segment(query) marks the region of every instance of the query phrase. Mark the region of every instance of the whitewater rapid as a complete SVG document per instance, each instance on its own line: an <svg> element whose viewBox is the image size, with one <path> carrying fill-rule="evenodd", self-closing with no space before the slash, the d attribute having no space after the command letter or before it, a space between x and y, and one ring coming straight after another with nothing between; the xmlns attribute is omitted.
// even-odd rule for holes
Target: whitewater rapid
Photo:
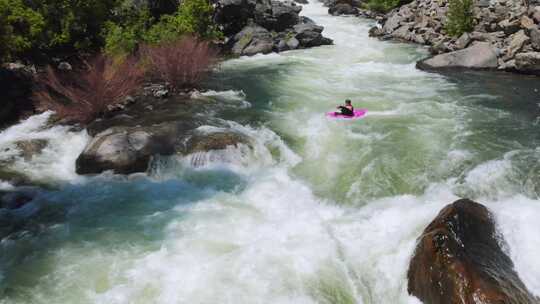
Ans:
<svg viewBox="0 0 540 304"><path fill-rule="evenodd" d="M216 88L203 96L213 98L233 108L229 127L251 138L250 145L182 157L157 158L147 176L139 174L125 177L108 174L84 178L74 174L74 161L88 140L87 132L46 126L50 113L42 114L0 133L0 148L11 147L16 139L48 139L51 143L33 160L16 159L13 168L56 186L12 216L22 220L30 218L40 223L1 241L0 303L420 303L407 294L406 271L419 234L444 206L461 197L470 197L490 207L520 276L533 293L540 296L540 237L540 202L538 198L540 153L534 134L538 131L533 118L504 105L504 97L486 85L469 90L465 84L448 77L416 70L414 62L427 54L423 48L371 39L366 34L374 22L350 17L331 17L319 2L304 6L303 13L325 27L324 34L336 42L331 46L226 61L210 84ZM347 98L353 99L355 106L370 109L366 118L355 122L331 121L322 114ZM212 127L204 126L199 131L212 132Z"/></svg>

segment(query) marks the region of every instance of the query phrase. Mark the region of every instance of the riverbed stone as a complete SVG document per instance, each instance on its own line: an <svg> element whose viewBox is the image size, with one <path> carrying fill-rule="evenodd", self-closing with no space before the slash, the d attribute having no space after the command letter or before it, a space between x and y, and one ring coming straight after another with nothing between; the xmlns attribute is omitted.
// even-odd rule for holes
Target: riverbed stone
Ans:
<svg viewBox="0 0 540 304"><path fill-rule="evenodd" d="M539 304L538 300L527 289L514 268L514 264L503 248L505 246L504 239L497 233L495 224L492 215L485 206L467 199L461 199L445 207L439 214L427 227L419 238L416 249L410 263L408 271L408 291L424 303L437 304L509 303L532 304Z"/></svg>
<svg viewBox="0 0 540 304"><path fill-rule="evenodd" d="M498 64L497 57L495 50L490 43L484 42L479 42L465 49L443 54L437 55L419 62L418 67L422 69L458 68L487 69L491 69L496 68Z"/></svg>
<svg viewBox="0 0 540 304"><path fill-rule="evenodd" d="M532 48L537 51L540 51L540 29L536 28L530 31L530 35L531 43Z"/></svg>
<svg viewBox="0 0 540 304"><path fill-rule="evenodd" d="M515 34L511 36L511 41L508 47L505 57L507 59L513 58L523 47L530 39L527 35L526 35L524 30L521 30Z"/></svg>
<svg viewBox="0 0 540 304"><path fill-rule="evenodd" d="M506 35L510 35L519 31L521 27L521 23L519 19L511 20L506 19L498 23L498 25L499 29L505 33Z"/></svg>
<svg viewBox="0 0 540 304"><path fill-rule="evenodd" d="M466 48L470 43L472 41L471 37L469 33L464 33L456 40L455 45L458 50Z"/></svg>
<svg viewBox="0 0 540 304"><path fill-rule="evenodd" d="M392 14L389 19L384 23L383 30L386 33L390 33L397 29L400 25L400 23L403 19L403 17L401 15L397 14Z"/></svg>
<svg viewBox="0 0 540 304"><path fill-rule="evenodd" d="M517 54L515 58L516 66L516 70L520 72L529 74L540 75L540 52L529 52Z"/></svg>

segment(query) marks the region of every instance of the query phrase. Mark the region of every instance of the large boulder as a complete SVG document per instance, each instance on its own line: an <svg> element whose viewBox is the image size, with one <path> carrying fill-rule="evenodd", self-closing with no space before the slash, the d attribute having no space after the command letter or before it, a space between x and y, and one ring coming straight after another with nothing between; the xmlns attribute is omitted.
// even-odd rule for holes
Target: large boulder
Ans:
<svg viewBox="0 0 540 304"><path fill-rule="evenodd" d="M116 173L123 174L146 171L151 157L158 154L172 154L173 150L173 144L162 137L152 133L142 128L131 128L115 127L106 130L98 134L92 139L83 152L78 158L76 162L77 173L84 174L100 173L107 170L112 170Z"/></svg>
<svg viewBox="0 0 540 304"><path fill-rule="evenodd" d="M222 150L230 146L236 146L241 143L248 144L248 139L243 135L230 130L221 130L213 132L201 132L196 129L186 131L182 134L176 133L174 128L167 128L139 127L130 128L126 127L114 127L97 134L87 146L77 160L77 174L95 174L110 170L119 174L127 174L139 172L146 172L153 156L177 154L186 155L198 152L205 152L215 150Z"/></svg>
<svg viewBox="0 0 540 304"><path fill-rule="evenodd" d="M516 54L515 58L516 70L522 73L537 75L540 75L540 52L528 52L524 53Z"/></svg>
<svg viewBox="0 0 540 304"><path fill-rule="evenodd" d="M31 72L23 66L12 65L12 67L6 68L0 68L0 91L2 96L0 99L0 129L18 121L26 115L34 113L35 110L34 105L31 99L31 95L33 84L33 76Z"/></svg>
<svg viewBox="0 0 540 304"><path fill-rule="evenodd" d="M534 50L539 51L540 51L540 29L536 28L535 29L531 29L530 32L531 45Z"/></svg>
<svg viewBox="0 0 540 304"><path fill-rule="evenodd" d="M358 9L352 6L351 4L347 3L337 3L337 4L329 8L328 13L335 16L340 15L354 15L358 14Z"/></svg>
<svg viewBox="0 0 540 304"><path fill-rule="evenodd" d="M294 26L295 37L299 42L301 47L308 48L306 47L311 47L325 45L329 45L333 43L332 39L327 38L322 35L323 27L310 22L299 24Z"/></svg>
<svg viewBox="0 0 540 304"><path fill-rule="evenodd" d="M484 69L492 69L498 67L498 61L496 52L489 42L479 42L465 49L438 55L421 61L417 63L417 68L429 70L431 69L452 68L461 68Z"/></svg>
<svg viewBox="0 0 540 304"><path fill-rule="evenodd" d="M240 31L252 20L257 24L265 28L270 31L275 31L279 32L289 28L298 23L299 19L299 14L302 9L302 7L293 2L285 2L273 0L219 0L215 2L216 7L214 16L214 20L221 28L225 35L229 36L234 35Z"/></svg>
<svg viewBox="0 0 540 304"><path fill-rule="evenodd" d="M228 36L233 35L239 32L248 24L248 20L253 18L256 4L256 1L252 0L217 0L215 6L214 21L218 24L225 35Z"/></svg>
<svg viewBox="0 0 540 304"><path fill-rule="evenodd" d="M245 55L249 56L261 53L265 54L273 51L278 52L329 44L333 41L322 36L322 27L318 27L310 20L299 15L302 7L291 1L265 0L214 0L216 6L214 19L226 36L225 51L229 51L236 55ZM359 1L357 0L341 0L345 1Z"/></svg>
<svg viewBox="0 0 540 304"><path fill-rule="evenodd" d="M270 31L280 32L290 28L299 22L299 14L302 9L302 7L293 2L285 2L274 0L269 1L259 1L255 7L254 18L255 22Z"/></svg>
<svg viewBox="0 0 540 304"><path fill-rule="evenodd" d="M244 55L251 56L260 53L266 54L272 52L274 43L273 38L270 32L264 28L260 26L251 24L247 26L239 33L234 36L234 44L232 48L232 53L236 55Z"/></svg>
<svg viewBox="0 0 540 304"><path fill-rule="evenodd" d="M428 226L420 237L408 271L408 292L417 297L425 304L455 304L500 303L539 304L538 300L532 296L515 271L513 262L501 247L504 242L497 233L492 215L485 206L466 199L462 199L444 208L439 214Z"/></svg>
<svg viewBox="0 0 540 304"><path fill-rule="evenodd" d="M221 111L227 109L227 105L202 97L175 96L164 99L155 98L150 96L138 97L136 102L126 109L116 112L114 116L93 122L86 128L92 138L76 161L76 169L78 174L96 174L110 170L119 174L128 174L147 171L154 156L179 154L184 155L199 152L224 149L224 147L238 143L248 143L248 138L234 131L222 120L213 117Z"/></svg>

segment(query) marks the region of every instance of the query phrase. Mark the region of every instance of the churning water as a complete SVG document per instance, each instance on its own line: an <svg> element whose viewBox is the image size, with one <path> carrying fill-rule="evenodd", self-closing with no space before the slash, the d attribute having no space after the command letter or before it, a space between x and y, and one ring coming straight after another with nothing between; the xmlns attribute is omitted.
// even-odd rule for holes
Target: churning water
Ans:
<svg viewBox="0 0 540 304"><path fill-rule="evenodd" d="M443 206L460 197L469 197L487 205L493 212L521 277L532 292L540 296L540 200L540 160L538 115L540 98L534 78L476 73L432 74L415 69L414 62L427 54L422 48L370 39L366 34L372 22L356 18L330 17L320 3L312 3L304 7L304 13L325 27L325 34L335 40L334 46L226 61L210 84L214 90L203 94L231 107L224 115L231 127L251 138L251 145L183 157L156 159L148 175L122 177L105 174L87 179L74 174L73 162L88 139L86 134L61 127L46 129L47 113L0 133L0 148L8 147L17 139L50 139L50 145L31 162L16 158L13 167L57 186L16 212L0 215L20 227L0 243L0 303L407 303L419 303L406 292L406 271L418 236ZM368 116L358 121L330 121L322 115L347 98L352 99L356 107L369 109ZM212 132L212 127L202 127L202 131Z"/></svg>

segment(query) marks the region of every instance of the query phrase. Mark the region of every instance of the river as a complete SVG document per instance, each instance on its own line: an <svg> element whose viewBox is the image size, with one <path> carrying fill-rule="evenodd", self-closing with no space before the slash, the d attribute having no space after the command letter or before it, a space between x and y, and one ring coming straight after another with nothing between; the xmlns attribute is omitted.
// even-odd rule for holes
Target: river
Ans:
<svg viewBox="0 0 540 304"><path fill-rule="evenodd" d="M233 128L251 137L253 149L243 147L206 155L203 167L192 167L193 158L164 158L156 160L149 175L80 177L74 173L74 161L88 140L88 134L63 127L43 128L50 113L42 114L0 133L0 148L18 139L48 138L52 144L30 161L17 160L14 168L55 186L39 195L37 199L9 216L23 228L0 242L0 303L420 303L407 294L406 271L419 234L444 206L461 197L469 197L490 207L521 279L533 293L540 296L540 174L539 81L534 78L476 72L428 73L415 69L415 61L427 55L425 48L367 38L372 21L356 18L329 16L319 2L305 5L303 13L325 27L325 35L333 39L336 45L226 61L208 83L214 90L203 94L231 107L224 116ZM357 108L369 108L368 116L356 121L328 120L323 114L348 97ZM24 230L25 220L34 223Z"/></svg>

